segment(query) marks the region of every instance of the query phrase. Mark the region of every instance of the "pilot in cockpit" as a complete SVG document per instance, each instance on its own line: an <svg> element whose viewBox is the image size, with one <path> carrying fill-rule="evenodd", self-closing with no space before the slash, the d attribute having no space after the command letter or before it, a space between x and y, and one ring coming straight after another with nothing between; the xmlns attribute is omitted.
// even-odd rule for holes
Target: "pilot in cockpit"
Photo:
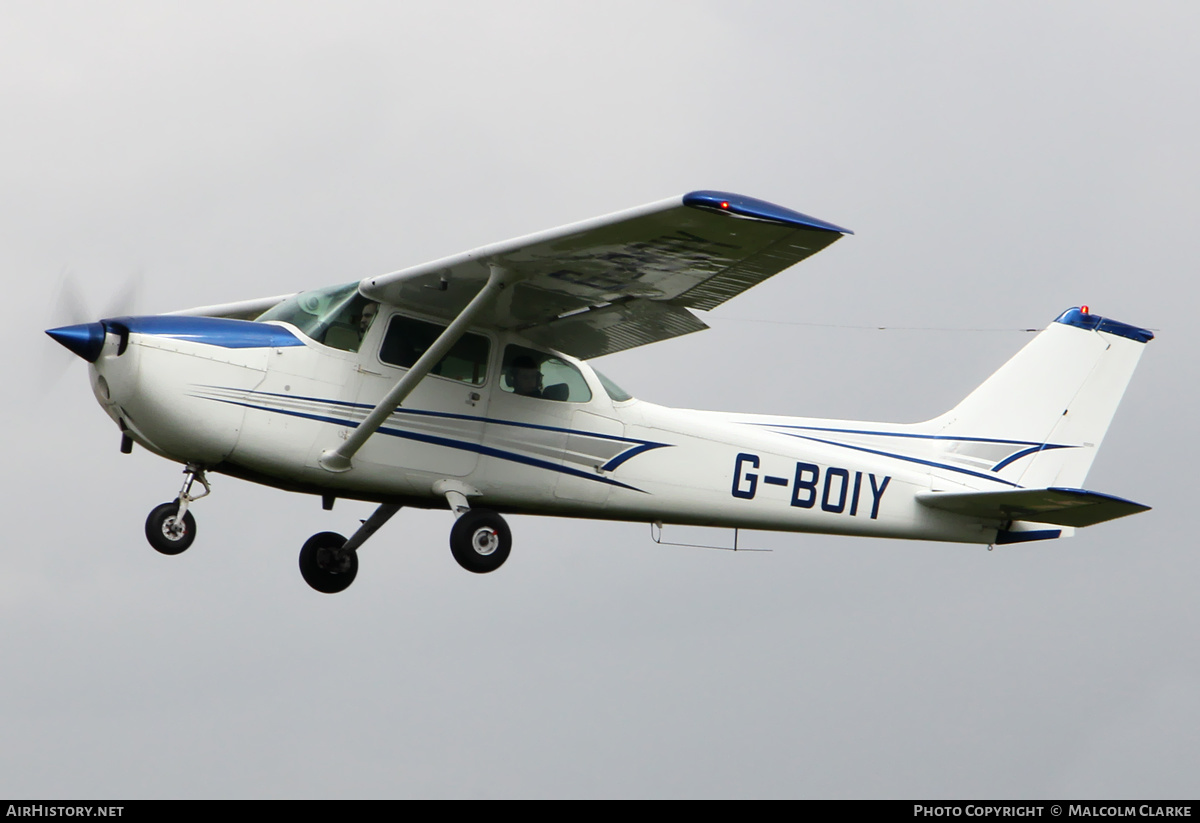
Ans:
<svg viewBox="0 0 1200 823"><path fill-rule="evenodd" d="M520 355L513 359L509 368L508 380L515 393L520 395L538 398L542 398L542 374L533 358L527 355Z"/></svg>
<svg viewBox="0 0 1200 823"><path fill-rule="evenodd" d="M362 308L358 323L360 339L364 337L374 318L378 312L379 304L374 302L367 302Z"/></svg>

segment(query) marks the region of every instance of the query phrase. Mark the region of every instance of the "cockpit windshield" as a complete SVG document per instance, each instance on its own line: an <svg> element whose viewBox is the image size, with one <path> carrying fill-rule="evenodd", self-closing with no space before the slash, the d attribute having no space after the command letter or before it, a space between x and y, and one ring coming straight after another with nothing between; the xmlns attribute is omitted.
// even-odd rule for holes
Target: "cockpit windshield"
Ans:
<svg viewBox="0 0 1200 823"><path fill-rule="evenodd" d="M303 292L286 300L259 316L257 321L280 321L290 323L311 339L328 346L350 352L358 352L364 335L378 312L378 304L358 294L358 282L347 284Z"/></svg>

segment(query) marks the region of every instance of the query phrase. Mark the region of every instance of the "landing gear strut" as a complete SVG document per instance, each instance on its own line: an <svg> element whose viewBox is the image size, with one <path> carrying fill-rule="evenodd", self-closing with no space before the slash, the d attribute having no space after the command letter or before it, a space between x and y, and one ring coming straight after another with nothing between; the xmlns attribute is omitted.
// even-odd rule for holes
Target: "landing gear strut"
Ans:
<svg viewBox="0 0 1200 823"><path fill-rule="evenodd" d="M470 508L466 496L478 496L479 492L458 481L442 480L433 485L434 492L445 496L456 517L450 536L450 546L455 560L465 569L478 574L489 573L501 567L510 555L512 541L510 529L502 517L493 510ZM358 571L358 549L402 507L394 504L381 504L349 539L332 532L320 532L306 541L299 554L299 566L302 577L315 591L331 594L343 591L353 583Z"/></svg>
<svg viewBox="0 0 1200 823"><path fill-rule="evenodd" d="M177 555L188 549L196 537L196 525L194 517L188 509L190 503L208 495L211 491L201 466L189 463L184 470L185 480L177 498L171 502L162 504L153 509L146 520L145 533L148 541L154 549L165 555ZM194 497L191 493L193 483L198 480L205 490Z"/></svg>

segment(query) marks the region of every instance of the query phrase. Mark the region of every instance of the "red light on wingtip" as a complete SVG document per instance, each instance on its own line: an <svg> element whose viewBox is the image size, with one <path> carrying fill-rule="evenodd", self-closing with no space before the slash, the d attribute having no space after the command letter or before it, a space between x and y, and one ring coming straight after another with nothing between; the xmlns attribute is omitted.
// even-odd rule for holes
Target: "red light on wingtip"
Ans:
<svg viewBox="0 0 1200 823"><path fill-rule="evenodd" d="M720 204L720 208L724 209L728 209L729 205L728 201L722 201Z"/></svg>
<svg viewBox="0 0 1200 823"><path fill-rule="evenodd" d="M1089 308L1086 304L1081 307L1082 314L1088 314L1090 313Z"/></svg>

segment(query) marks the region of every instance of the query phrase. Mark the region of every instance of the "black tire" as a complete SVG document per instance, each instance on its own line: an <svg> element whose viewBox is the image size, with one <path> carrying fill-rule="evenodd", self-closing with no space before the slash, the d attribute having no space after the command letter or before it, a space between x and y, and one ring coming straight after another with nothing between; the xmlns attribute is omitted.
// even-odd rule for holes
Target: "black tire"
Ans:
<svg viewBox="0 0 1200 823"><path fill-rule="evenodd" d="M145 535L152 548L165 555L177 555L188 549L192 544L196 535L196 524L191 511L185 512L181 526L177 521L179 503L178 499L171 502L162 504L151 511L145 523Z"/></svg>
<svg viewBox="0 0 1200 823"><path fill-rule="evenodd" d="M329 532L323 532L314 535L305 542L299 554L299 567L304 580L315 590L322 593L338 593L349 587L356 577L358 569L358 557L356 551L346 552L339 551L346 542L346 538L340 534Z"/></svg>
<svg viewBox="0 0 1200 823"><path fill-rule="evenodd" d="M483 509L470 509L456 520L450 534L450 545L454 558L464 569L479 574L488 573L500 568L509 556L511 548L511 533L504 519L497 513Z"/></svg>

